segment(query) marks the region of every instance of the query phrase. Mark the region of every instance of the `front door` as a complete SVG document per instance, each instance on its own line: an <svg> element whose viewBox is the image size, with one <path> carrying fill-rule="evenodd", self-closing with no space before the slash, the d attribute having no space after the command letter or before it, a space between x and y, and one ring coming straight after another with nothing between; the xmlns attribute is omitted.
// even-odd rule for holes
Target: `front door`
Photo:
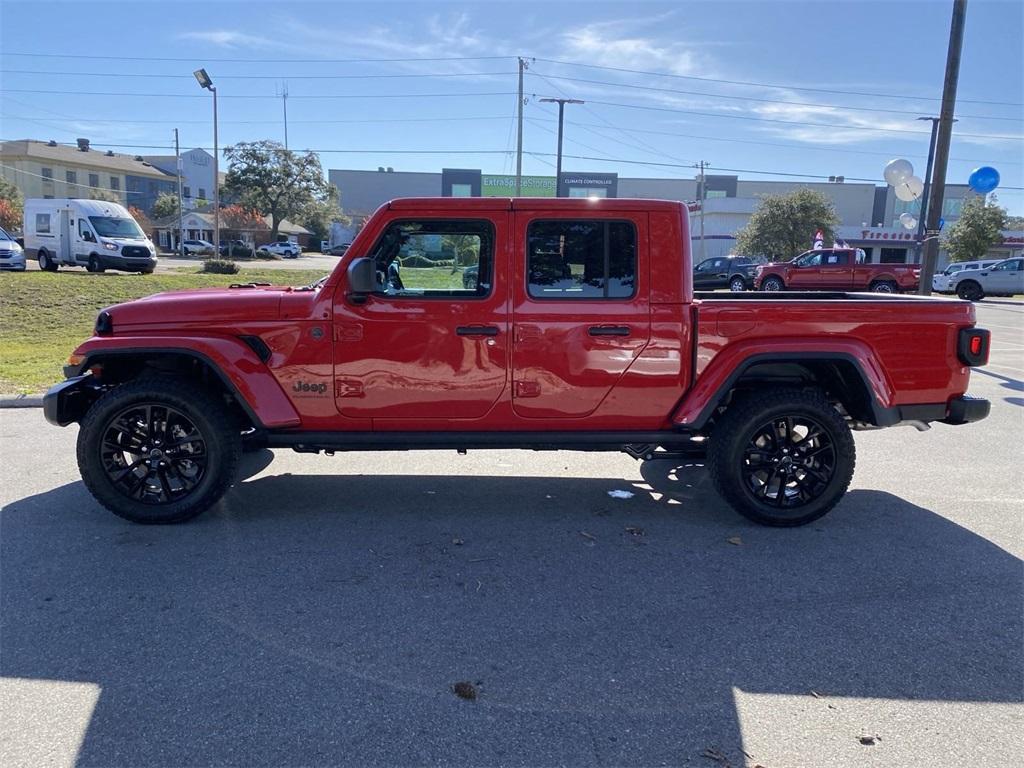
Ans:
<svg viewBox="0 0 1024 768"><path fill-rule="evenodd" d="M546 212L540 215L521 210L515 214L515 253L525 255L514 259L516 276L513 286L513 409L519 417L535 419L586 417L597 409L648 343L651 329L648 295L647 216L640 212L619 217L582 216L577 212Z"/></svg>
<svg viewBox="0 0 1024 768"><path fill-rule="evenodd" d="M385 221L369 253L351 254L375 259L379 286L362 304L352 304L341 284L334 300L335 398L342 415L374 419L374 428L388 429L393 420L476 419L484 416L500 398L506 386L509 346L508 295L508 212L489 210L484 218L395 218Z"/></svg>
<svg viewBox="0 0 1024 768"><path fill-rule="evenodd" d="M727 285L729 276L728 274L729 264L727 259L719 257L703 260L695 269L693 277L695 289L704 290Z"/></svg>

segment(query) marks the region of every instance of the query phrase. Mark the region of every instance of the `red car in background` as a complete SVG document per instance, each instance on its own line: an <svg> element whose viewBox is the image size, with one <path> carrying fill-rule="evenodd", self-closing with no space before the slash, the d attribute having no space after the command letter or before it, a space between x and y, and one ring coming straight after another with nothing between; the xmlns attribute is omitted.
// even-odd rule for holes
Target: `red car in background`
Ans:
<svg viewBox="0 0 1024 768"><path fill-rule="evenodd" d="M755 290L778 291L787 289L814 290L869 291L883 293L913 292L917 290L920 277L920 264L865 264L865 255L863 249L843 248L812 249L788 262L773 262L759 267L755 279Z"/></svg>

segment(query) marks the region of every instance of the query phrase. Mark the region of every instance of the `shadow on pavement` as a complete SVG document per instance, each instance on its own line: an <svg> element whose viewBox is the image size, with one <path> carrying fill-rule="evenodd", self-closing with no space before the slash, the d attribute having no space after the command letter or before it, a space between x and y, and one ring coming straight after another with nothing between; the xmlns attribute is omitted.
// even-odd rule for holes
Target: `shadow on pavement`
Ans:
<svg viewBox="0 0 1024 768"><path fill-rule="evenodd" d="M744 764L733 688L756 693L834 696L988 702L1021 700L1021 561L970 531L887 493L856 490L819 524L779 531L749 525L716 499L702 470L653 461L643 468L644 483L574 478L467 476L265 476L239 484L216 509L186 526L134 527L99 508L78 482L14 503L2 511L3 676L96 683L102 690L79 754L79 765L260 764L702 764L701 751L714 745L737 765ZM462 701L449 688L457 680L476 684L478 701ZM613 489L635 492L629 500L609 498Z"/></svg>

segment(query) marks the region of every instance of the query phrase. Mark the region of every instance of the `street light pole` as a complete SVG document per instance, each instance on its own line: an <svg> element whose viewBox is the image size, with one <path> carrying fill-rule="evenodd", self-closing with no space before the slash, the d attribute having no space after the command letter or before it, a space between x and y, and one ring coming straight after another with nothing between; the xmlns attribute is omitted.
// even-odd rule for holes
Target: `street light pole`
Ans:
<svg viewBox="0 0 1024 768"><path fill-rule="evenodd" d="M564 108L565 104L585 104L583 100L567 98L541 98L541 102L558 103L558 122L557 145L556 176L556 197L563 197L561 184L562 164L563 131L564 117Z"/></svg>
<svg viewBox="0 0 1024 768"><path fill-rule="evenodd" d="M213 96L214 177L213 181L214 199L214 243L218 254L220 247L219 186L219 166L217 91L205 69L195 70L194 75L201 87L211 91Z"/></svg>
<svg viewBox="0 0 1024 768"><path fill-rule="evenodd" d="M182 193L182 168L180 155L179 138L179 133L177 128L174 129L175 141L176 171L177 177L177 198L178 220L178 243L177 250L180 257L184 258L184 251Z"/></svg>

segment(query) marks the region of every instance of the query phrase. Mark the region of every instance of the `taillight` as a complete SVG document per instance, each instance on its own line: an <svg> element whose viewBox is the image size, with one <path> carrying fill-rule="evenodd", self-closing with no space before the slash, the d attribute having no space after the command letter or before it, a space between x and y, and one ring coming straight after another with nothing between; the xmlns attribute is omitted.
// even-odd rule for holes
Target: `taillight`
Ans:
<svg viewBox="0 0 1024 768"><path fill-rule="evenodd" d="M984 329L972 328L965 328L960 330L958 341L958 357L965 364L969 366L981 366L987 364L989 355L990 343L990 332Z"/></svg>

